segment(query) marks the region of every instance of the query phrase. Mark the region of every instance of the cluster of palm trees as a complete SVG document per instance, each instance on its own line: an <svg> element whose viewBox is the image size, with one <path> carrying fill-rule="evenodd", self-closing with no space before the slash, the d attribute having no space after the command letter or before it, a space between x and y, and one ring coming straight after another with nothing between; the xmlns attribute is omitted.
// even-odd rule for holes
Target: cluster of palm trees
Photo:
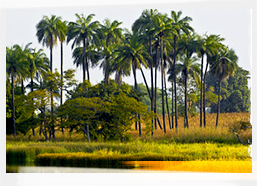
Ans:
<svg viewBox="0 0 257 186"><path fill-rule="evenodd" d="M200 118L200 126L206 126L205 79L209 69L219 81L219 89L220 91L221 82L229 76L233 74L237 66L237 57L232 49L230 49L221 42L225 39L217 35L206 35L202 36L198 35L190 25L192 18L187 16L183 17L181 11L171 11L170 15L161 13L156 10L151 9L149 10L144 10L140 16L132 25L132 31L127 30L120 27L122 23L116 20L112 22L108 19L104 19L103 24L97 21L92 21L95 15L91 14L87 16L76 14L76 21L72 22L62 21L61 17L51 15L50 17L44 16L40 22L36 25L38 41L50 49L50 71L52 71L52 65L53 61L52 52L53 48L59 41L61 44L61 76L63 79L63 44L71 42L72 56L74 63L77 67L82 65L83 79L90 81L90 67L94 67L98 65L103 71L105 84L108 85L111 74L115 73L115 80L118 84L122 84L122 77L130 75L132 69L135 90L138 90L136 70L140 70L151 101L151 111L156 112L156 96L158 73L160 71L161 84L162 90L162 105L163 125L161 126L158 116L152 119L152 135L159 125L166 133L165 114L165 104L167 108L170 128L178 128L177 89L177 84L179 80L184 82L184 90L185 127L189 127L188 120L188 112L187 97L188 83L194 82L200 90L200 102L199 106ZM18 61L13 63L13 67L7 67L8 74L13 78L18 77L24 79L20 72ZM172 107L171 114L168 108L167 89L167 79L172 84ZM144 73L143 68L150 69L150 83L149 85ZM31 70L31 83L33 88L33 77L36 70ZM219 109L218 108L216 126L218 126ZM53 104L51 104L51 112L53 112ZM63 101L61 92L61 106ZM7 65L9 59L7 55ZM170 114L172 119L170 122Z"/></svg>

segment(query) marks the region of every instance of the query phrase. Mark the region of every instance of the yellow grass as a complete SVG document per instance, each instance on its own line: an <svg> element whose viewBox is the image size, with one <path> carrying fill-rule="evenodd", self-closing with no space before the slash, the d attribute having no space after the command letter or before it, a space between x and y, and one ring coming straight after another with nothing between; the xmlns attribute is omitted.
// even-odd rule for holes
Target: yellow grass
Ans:
<svg viewBox="0 0 257 186"><path fill-rule="evenodd" d="M123 162L127 165L131 165L137 168L134 169L147 170L157 170L168 171L197 172L204 172L225 173L252 173L252 161L132 161L128 162Z"/></svg>
<svg viewBox="0 0 257 186"><path fill-rule="evenodd" d="M157 140L164 139L168 139L172 138L181 139L180 142L187 142L187 140L194 138L197 143L197 138L201 139L208 138L208 139L220 137L221 138L232 139L236 139L232 129L235 123L241 121L250 122L250 113L221 113L220 115L218 128L216 128L216 114L206 114L206 128L200 126L200 115L198 114L194 117L189 117L188 121L189 125L189 129L184 129L184 118L180 117L178 120L178 132L174 129L170 129L169 124L168 115L165 119L166 129L166 135L163 129L161 130L157 123L157 130L154 130L154 136L146 136L144 131L145 127L143 123L142 125L143 133L142 131L143 138L149 139L149 138ZM240 133L240 138L245 141L252 138L252 130L247 130L245 131L236 131ZM132 126L133 130L131 132L135 138L138 136L138 131L135 130L135 125ZM162 116L158 116L160 121L162 126L163 126ZM175 124L175 116L174 118L174 126ZM170 119L172 122L171 116Z"/></svg>

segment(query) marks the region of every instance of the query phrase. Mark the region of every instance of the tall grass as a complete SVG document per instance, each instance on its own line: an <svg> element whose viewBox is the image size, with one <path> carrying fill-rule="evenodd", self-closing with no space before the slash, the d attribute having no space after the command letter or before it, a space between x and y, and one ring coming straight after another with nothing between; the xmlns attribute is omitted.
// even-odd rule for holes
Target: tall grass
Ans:
<svg viewBox="0 0 257 186"><path fill-rule="evenodd" d="M199 120L200 117L199 114L193 117L189 117L189 129L184 129L184 120L181 116L178 120L178 133L174 128L170 129L168 125L168 118L166 115L166 124L167 132L165 135L163 130L161 130L158 126L157 130L154 130L154 136L146 135L145 131L142 132L142 137L139 137L138 132L134 129L134 125L132 125L132 130L128 132L131 134L132 138L128 139L128 141L132 141L136 139L144 140L157 141L161 141L169 143L171 142L184 143L214 142L221 143L235 144L239 143L238 139L233 133L233 126L237 123L241 121L246 122L250 122L250 113L220 113L219 125L217 129L215 125L216 123L216 114L207 114L206 122L206 127L200 127ZM52 141L59 141L82 142L87 142L87 140L82 133L69 133L67 129L63 135L56 127L56 138ZM17 135L15 138L12 134L6 137L7 141L44 141L44 135L39 136L39 127L36 130L36 136L32 135L31 131L25 135ZM252 131L249 129L245 131L238 131L241 139L246 142L252 139ZM143 131L146 125L142 124ZM162 119L160 119L161 125L162 123Z"/></svg>

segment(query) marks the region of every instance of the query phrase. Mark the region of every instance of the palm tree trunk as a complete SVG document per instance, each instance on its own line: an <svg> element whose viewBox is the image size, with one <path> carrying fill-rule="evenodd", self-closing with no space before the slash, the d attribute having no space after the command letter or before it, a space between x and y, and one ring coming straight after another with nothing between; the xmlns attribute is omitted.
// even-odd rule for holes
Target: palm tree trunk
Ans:
<svg viewBox="0 0 257 186"><path fill-rule="evenodd" d="M163 123L164 133L166 133L165 117L165 109L164 94L164 81L163 83L164 79L164 74L163 59L163 37L161 37L161 76L162 92L162 107Z"/></svg>
<svg viewBox="0 0 257 186"><path fill-rule="evenodd" d="M172 130L174 127L174 83L172 79Z"/></svg>
<svg viewBox="0 0 257 186"><path fill-rule="evenodd" d="M168 97L166 83L166 74L164 70L164 85L165 91L166 103L166 107L168 115L169 126L171 130L171 128L170 113L169 110Z"/></svg>
<svg viewBox="0 0 257 186"><path fill-rule="evenodd" d="M33 92L33 87L34 85L32 73L31 74L31 92ZM35 135L35 131L33 126L32 125L32 131L34 137ZM32 112L32 117L33 119L34 112ZM32 100L33 102L33 97Z"/></svg>
<svg viewBox="0 0 257 186"><path fill-rule="evenodd" d="M85 76L86 68L85 70L86 62L86 50L85 52L86 48L86 43L84 38L83 43L83 66L82 64L83 72L83 83L85 81L86 77L85 78L86 74Z"/></svg>
<svg viewBox="0 0 257 186"><path fill-rule="evenodd" d="M206 95L205 97L206 90L205 86L206 82L206 77L208 66L209 65L208 60L206 66L206 67L204 75L203 86L203 113L204 127L206 127Z"/></svg>
<svg viewBox="0 0 257 186"><path fill-rule="evenodd" d="M218 105L217 112L216 125L216 129L218 127L218 123L220 111L220 102L221 88L221 80L219 80L219 86L218 99Z"/></svg>
<svg viewBox="0 0 257 186"><path fill-rule="evenodd" d="M90 78L89 69L89 65L87 55L86 58L86 65L87 75L87 79L90 83Z"/></svg>
<svg viewBox="0 0 257 186"><path fill-rule="evenodd" d="M175 34L174 39L174 52L173 67L173 73L174 89L174 95L175 101L174 99L175 105L175 126L177 132L178 130L178 120L177 105L177 97L176 82L176 71L175 67L176 59L176 45L177 37Z"/></svg>
<svg viewBox="0 0 257 186"><path fill-rule="evenodd" d="M15 108L14 101L15 103L14 98L14 78L12 73L11 75L11 79L12 93L12 116L13 130L13 135L16 136L16 131L15 116Z"/></svg>
<svg viewBox="0 0 257 186"><path fill-rule="evenodd" d="M136 75L136 68L134 63L132 61L132 68L134 79L134 83L135 89L137 92L138 89ZM138 124L139 128L139 135L141 135L141 123L139 120ZM136 131L137 129L137 123L136 121L135 125Z"/></svg>
<svg viewBox="0 0 257 186"><path fill-rule="evenodd" d="M60 107L63 103L63 44L61 41L61 94L60 103ZM64 134L64 129L62 123L63 125L62 119L63 119L61 115L61 121L60 125L61 123L62 134Z"/></svg>
<svg viewBox="0 0 257 186"><path fill-rule="evenodd" d="M153 113L154 109L154 90L153 75L153 65L152 52L151 35L149 37L149 45L150 61L150 65L151 81L151 110ZM154 120L152 118L152 131L154 127L153 124Z"/></svg>
<svg viewBox="0 0 257 186"><path fill-rule="evenodd" d="M22 78L21 79L21 92L23 96L24 94L24 82Z"/></svg>
<svg viewBox="0 0 257 186"><path fill-rule="evenodd" d="M188 121L188 114L187 109L188 111L187 106L187 74L185 77L185 123L184 128L187 128L185 127L189 128Z"/></svg>
<svg viewBox="0 0 257 186"><path fill-rule="evenodd" d="M157 69L159 57L158 47L156 48L157 52L157 55L155 67L155 87L154 85L155 89L154 94L154 100L153 98L154 102L154 112L157 117ZM156 117L154 122L155 124L155 130L157 130L157 118ZM153 132L152 130L152 134L153 136Z"/></svg>
<svg viewBox="0 0 257 186"><path fill-rule="evenodd" d="M202 53L201 56L202 60L201 61L201 78L200 87L201 85L200 92L200 127L202 127L202 115L203 107L202 109L203 101L203 63L204 53Z"/></svg>
<svg viewBox="0 0 257 186"><path fill-rule="evenodd" d="M52 125L54 125L53 118L53 97L52 84L50 87L51 104L51 127L53 138L55 138L54 130L54 126ZM50 68L51 72L53 72L52 57L52 48L54 47L50 46ZM51 137L51 132L49 132L49 140Z"/></svg>

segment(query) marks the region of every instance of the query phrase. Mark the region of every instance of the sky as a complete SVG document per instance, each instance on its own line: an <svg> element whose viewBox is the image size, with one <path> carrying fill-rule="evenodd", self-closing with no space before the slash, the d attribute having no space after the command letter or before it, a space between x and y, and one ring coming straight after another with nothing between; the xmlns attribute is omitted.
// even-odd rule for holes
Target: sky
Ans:
<svg viewBox="0 0 257 186"><path fill-rule="evenodd" d="M171 10L182 10L184 16L189 16L193 18L191 25L198 34L218 34L226 39L224 43L234 49L239 58L238 64L245 69L250 71L252 75L252 79L256 81L256 52L252 48L256 49L256 35L257 31L256 26L257 18L256 9L256 0L168 0L132 0L128 1L110 0L106 1L100 0L74 0L70 1L56 0L32 1L34 0L0 0L0 18L1 22L0 37L0 53L1 67L0 65L1 82L0 97L3 98L5 95L5 68L5 47L17 44L25 46L27 43L32 42L32 46L38 49L42 48L49 57L49 49L43 47L37 42L35 25L41 20L44 15L48 16L52 14L62 17L63 20L71 21L75 21L75 13L83 13L86 15L93 13L96 15L94 20L102 21L106 18L123 22L122 27L130 29L132 24L141 14L144 9L156 8L162 13L166 13L170 15ZM70 175L62 174L18 174L12 175L4 174L4 179L13 185L31 186L36 184L40 186L43 185L78 185L82 183L87 183L91 185L105 184L110 182L114 185L130 185L136 183L155 185L169 185L174 180L178 185L217 185L214 181L220 181L218 185L245 185L244 181L253 180L253 186L256 182L256 175L252 174L212 174L205 174L204 178L201 174L177 174L158 174L158 176L150 174L131 174L127 175L121 174L117 177L116 174L99 174L95 175L77 174ZM64 70L71 68L75 69L71 55L71 45L64 46ZM93 84L100 82L103 79L102 70L97 69L90 69L90 76ZM1 143L0 147L1 157L3 157L5 150L5 125L0 125ZM53 63L54 67L59 69L60 63L60 48L56 47L53 54L54 58ZM0 100L1 106L1 121L5 121L5 98ZM0 172L5 173L5 158L0 158ZM253 153L253 167L256 173L256 147ZM78 69L76 75L76 80L82 81L82 72ZM133 78L122 78L126 83L133 84ZM256 92L256 87L252 82L252 95ZM141 74L137 71L139 82L142 82ZM257 115L251 114L252 121L256 120ZM256 110L256 104L252 104L252 111ZM252 98L252 103L256 103L256 99L253 95ZM253 124L253 133L256 134L256 128ZM253 142L256 142L256 138L253 134ZM146 71L149 78L150 72Z"/></svg>

